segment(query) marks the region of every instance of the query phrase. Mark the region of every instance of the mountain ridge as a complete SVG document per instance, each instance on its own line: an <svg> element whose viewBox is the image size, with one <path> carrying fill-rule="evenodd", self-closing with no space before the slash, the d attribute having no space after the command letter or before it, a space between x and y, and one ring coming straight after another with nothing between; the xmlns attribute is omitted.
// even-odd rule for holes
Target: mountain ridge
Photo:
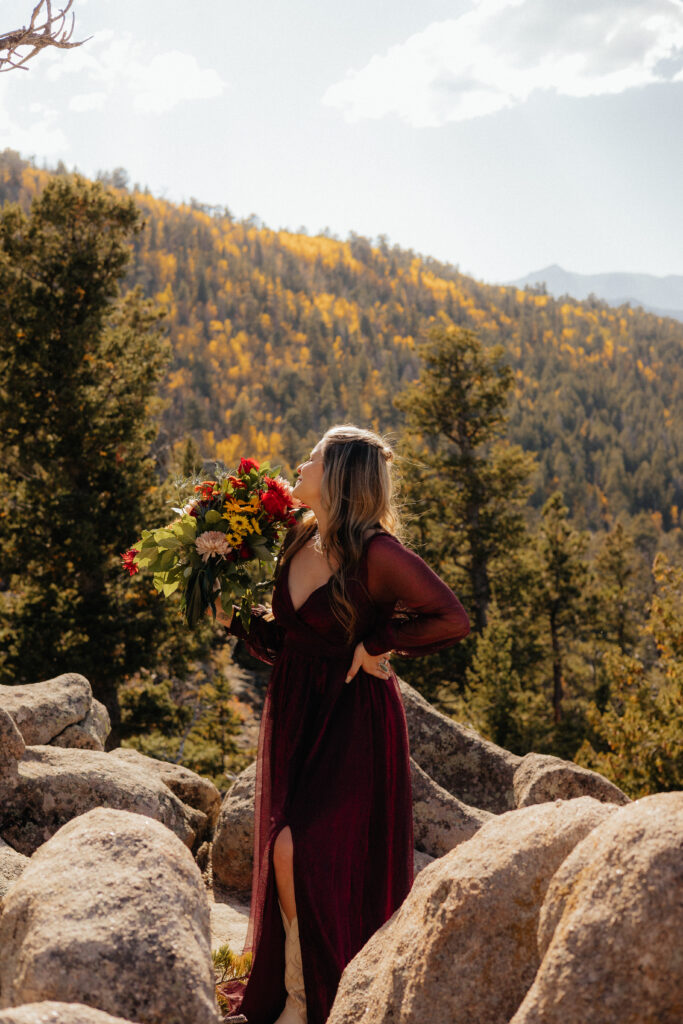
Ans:
<svg viewBox="0 0 683 1024"><path fill-rule="evenodd" d="M668 316L683 322L683 275L674 274L661 276L642 273L620 272L605 272L597 274L586 274L569 271L557 264L552 264L537 270L503 284L521 288L542 285L556 298L568 295L581 301L593 294L612 305L619 306L628 303L660 316Z"/></svg>

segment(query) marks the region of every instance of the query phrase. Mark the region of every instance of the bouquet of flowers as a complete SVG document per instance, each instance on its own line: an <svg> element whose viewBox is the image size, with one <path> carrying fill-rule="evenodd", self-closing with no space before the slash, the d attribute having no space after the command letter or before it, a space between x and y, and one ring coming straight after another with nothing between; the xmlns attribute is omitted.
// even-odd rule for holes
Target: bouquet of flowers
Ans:
<svg viewBox="0 0 683 1024"><path fill-rule="evenodd" d="M291 494L291 486L279 473L280 467L271 468L268 462L260 464L252 458L242 458L236 474L225 474L217 480L205 480L195 485L193 498L182 508L172 508L179 516L167 526L153 530L143 530L140 542L121 555L123 566L131 576L141 571L152 572L154 588L165 598L180 591L180 607L191 630L210 606L215 620L215 593L220 590L222 603L227 610L234 599L240 598L240 619L248 630L253 605L259 594L272 584L263 578L263 562L273 562L285 528L296 523L305 506L296 503Z"/></svg>

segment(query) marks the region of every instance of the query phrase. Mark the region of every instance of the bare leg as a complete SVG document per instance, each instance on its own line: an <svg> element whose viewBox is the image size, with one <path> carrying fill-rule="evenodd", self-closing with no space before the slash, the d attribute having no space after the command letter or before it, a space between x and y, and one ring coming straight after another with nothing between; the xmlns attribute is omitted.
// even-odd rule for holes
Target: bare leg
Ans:
<svg viewBox="0 0 683 1024"><path fill-rule="evenodd" d="M278 834L275 841L273 851L273 861L279 900L287 917L290 922L296 915L295 897L293 875L293 841L290 826L285 826Z"/></svg>

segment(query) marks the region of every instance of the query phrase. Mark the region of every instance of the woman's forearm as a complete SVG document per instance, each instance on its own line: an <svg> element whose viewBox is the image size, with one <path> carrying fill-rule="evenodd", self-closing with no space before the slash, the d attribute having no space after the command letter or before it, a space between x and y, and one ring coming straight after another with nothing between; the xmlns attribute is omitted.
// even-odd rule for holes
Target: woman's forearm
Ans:
<svg viewBox="0 0 683 1024"><path fill-rule="evenodd" d="M215 598L215 604L216 610L215 619L218 623L227 627L229 626L232 620L233 609L232 608L230 614L226 614L222 606L220 594L217 594ZM206 613L209 614L210 606Z"/></svg>

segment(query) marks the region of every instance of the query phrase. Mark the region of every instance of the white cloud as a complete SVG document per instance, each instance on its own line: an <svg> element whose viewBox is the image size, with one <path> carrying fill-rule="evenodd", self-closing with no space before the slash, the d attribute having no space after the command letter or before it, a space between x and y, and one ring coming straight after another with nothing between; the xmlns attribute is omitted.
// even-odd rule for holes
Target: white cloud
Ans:
<svg viewBox="0 0 683 1024"><path fill-rule="evenodd" d="M216 70L201 68L194 55L175 50L151 56L147 49L129 33L117 33L108 30L98 32L95 38L85 45L70 52L68 60L54 60L46 73L49 80L56 81L66 75L79 75L79 81L95 87L92 92L73 97L77 104L69 103L72 110L101 109L102 102L97 106L77 106L83 95L113 97L120 103L122 94L127 93L135 110L144 113L166 113L184 101L212 99L221 96L227 86Z"/></svg>
<svg viewBox="0 0 683 1024"><path fill-rule="evenodd" d="M171 110L181 101L209 99L220 96L224 92L225 84L216 71L209 69L201 69L194 56L176 51L154 56L148 63L141 64L134 69L132 82L135 92L134 107L142 112L151 113L161 113Z"/></svg>
<svg viewBox="0 0 683 1024"><path fill-rule="evenodd" d="M341 110L349 122L395 114L416 127L433 126L478 117L523 103L535 90L550 90L573 97L620 93L627 89L664 81L683 82L683 0L475 0L475 6L464 15L434 23L381 55L375 55L362 70L350 70L342 80L330 86L322 97L323 103Z"/></svg>
<svg viewBox="0 0 683 1024"><path fill-rule="evenodd" d="M67 138L61 126L59 113L37 103L32 103L28 111L32 116L15 121L9 111L0 103L0 149L11 148L26 156L36 154L50 158L61 157L68 149Z"/></svg>
<svg viewBox="0 0 683 1024"><path fill-rule="evenodd" d="M102 109L106 103L107 93L101 91L84 94L78 94L70 98L68 106L71 111L79 113Z"/></svg>

